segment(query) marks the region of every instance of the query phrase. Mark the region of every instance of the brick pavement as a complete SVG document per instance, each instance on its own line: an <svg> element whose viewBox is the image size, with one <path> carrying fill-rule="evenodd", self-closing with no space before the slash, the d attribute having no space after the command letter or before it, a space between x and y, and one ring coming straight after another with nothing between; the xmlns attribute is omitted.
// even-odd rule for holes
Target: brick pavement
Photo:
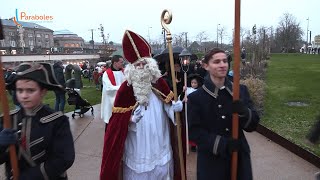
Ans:
<svg viewBox="0 0 320 180"><path fill-rule="evenodd" d="M251 148L251 152L254 180L313 180L314 173L320 170L320 169L307 162L278 145L267 139L263 136L257 133L246 134ZM71 119L71 113L66 113L70 118L71 129L72 131L75 143L76 156L74 164L68 171L69 180L98 180L99 176L103 144L104 124L100 118L100 105L94 105L95 112L93 117L88 111L83 118L76 117L75 119ZM196 180L196 153L191 152L187 157L187 172L188 180ZM3 166L0 166L0 180L4 179L3 176Z"/></svg>

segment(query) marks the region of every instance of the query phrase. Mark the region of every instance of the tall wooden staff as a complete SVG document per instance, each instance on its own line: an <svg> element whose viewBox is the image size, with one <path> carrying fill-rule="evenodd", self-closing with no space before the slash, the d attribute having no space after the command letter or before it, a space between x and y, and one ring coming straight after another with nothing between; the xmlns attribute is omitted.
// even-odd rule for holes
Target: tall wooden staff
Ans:
<svg viewBox="0 0 320 180"><path fill-rule="evenodd" d="M161 24L164 29L165 29L166 33L167 45L168 45L169 53L170 64L171 70L171 74L173 89L174 97L174 101L177 101L178 98L177 93L177 88L175 80L176 79L174 69L174 63L172 46L171 41L172 43L172 38L171 33L166 24L170 24L172 20L172 15L170 11L166 9L164 10L163 11L161 17ZM178 147L180 164L180 167L182 180L185 180L185 174L184 161L182 144L181 129L181 125L180 116L179 112L175 112L176 121L177 125Z"/></svg>
<svg viewBox="0 0 320 180"><path fill-rule="evenodd" d="M9 107L8 100L6 95L7 95L5 88L5 84L3 70L2 62L1 57L1 53L0 55L0 99L3 112L3 127L6 128L11 128L10 118L9 113ZM10 159L11 165L13 172L13 178L14 180L18 180L19 173L18 168L17 157L15 145L10 145L9 147ZM0 40L3 40L4 38L3 29L1 21L1 17L0 20Z"/></svg>
<svg viewBox="0 0 320 180"><path fill-rule="evenodd" d="M239 94L240 68L240 4L240 0L235 0L235 17L234 38L234 65L233 70L234 74L233 81L233 101L239 100ZM231 175L231 180L237 180L237 168L238 156L238 152L234 151L236 152L232 152ZM238 113L234 113L233 115L232 124L232 138L234 139L238 139L239 130L238 129L239 126Z"/></svg>

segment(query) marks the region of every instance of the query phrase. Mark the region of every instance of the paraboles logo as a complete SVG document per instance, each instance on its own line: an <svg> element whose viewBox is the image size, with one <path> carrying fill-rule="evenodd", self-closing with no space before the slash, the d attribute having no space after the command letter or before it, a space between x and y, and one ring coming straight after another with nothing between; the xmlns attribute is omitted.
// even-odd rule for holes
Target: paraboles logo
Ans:
<svg viewBox="0 0 320 180"><path fill-rule="evenodd" d="M30 15L23 11L19 13L17 8L16 10L16 14L13 20L14 22L17 26L21 26L22 25L18 22L21 21L25 21L41 23L42 22L49 22L53 20L54 18L53 16L44 14L43 15L39 15L35 14L34 15Z"/></svg>

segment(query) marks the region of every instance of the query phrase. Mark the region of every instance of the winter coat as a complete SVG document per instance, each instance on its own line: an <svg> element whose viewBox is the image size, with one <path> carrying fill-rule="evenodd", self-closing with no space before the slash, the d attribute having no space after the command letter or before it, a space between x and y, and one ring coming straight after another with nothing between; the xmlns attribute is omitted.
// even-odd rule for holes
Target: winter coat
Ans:
<svg viewBox="0 0 320 180"><path fill-rule="evenodd" d="M227 147L228 140L232 137L232 89L233 83L226 78L224 86L219 89L214 85L209 76L206 76L205 81L203 86L188 96L188 110L189 132L189 138L198 145L197 168L197 179L200 180L214 179L225 180L230 179L231 155ZM252 180L252 172L249 146L245 136L243 130L250 132L255 130L259 122L259 117L256 111L255 111L246 86L242 85L240 87L240 98L248 108L249 117L239 117L239 138L242 146L238 152L238 180Z"/></svg>

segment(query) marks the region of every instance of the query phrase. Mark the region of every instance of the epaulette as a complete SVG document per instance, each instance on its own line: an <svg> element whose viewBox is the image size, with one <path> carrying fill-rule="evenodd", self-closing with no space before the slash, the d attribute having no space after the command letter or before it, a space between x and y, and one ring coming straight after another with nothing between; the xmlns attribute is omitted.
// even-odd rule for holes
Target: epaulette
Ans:
<svg viewBox="0 0 320 180"><path fill-rule="evenodd" d="M40 121L42 123L47 123L52 121L64 115L61 111L57 111L59 112L56 112L41 118Z"/></svg>
<svg viewBox="0 0 320 180"><path fill-rule="evenodd" d="M13 109L15 110L11 110L9 113L9 116L13 115L19 112L20 109ZM0 118L2 119L3 118L3 114L4 113L0 114Z"/></svg>

